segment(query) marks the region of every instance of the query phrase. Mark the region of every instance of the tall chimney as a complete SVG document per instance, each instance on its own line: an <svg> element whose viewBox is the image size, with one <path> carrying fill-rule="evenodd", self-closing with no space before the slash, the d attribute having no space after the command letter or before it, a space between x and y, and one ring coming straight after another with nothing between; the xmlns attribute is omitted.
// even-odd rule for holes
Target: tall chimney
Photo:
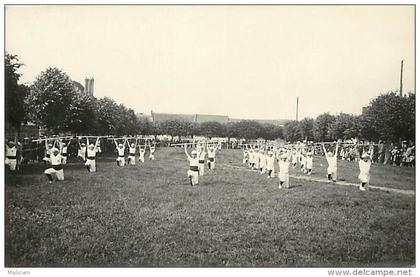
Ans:
<svg viewBox="0 0 420 277"><path fill-rule="evenodd" d="M89 80L86 76L85 81L84 93L87 94L88 94L89 90Z"/></svg>
<svg viewBox="0 0 420 277"><path fill-rule="evenodd" d="M90 81L90 87L89 92L92 97L94 93L94 78L92 77Z"/></svg>

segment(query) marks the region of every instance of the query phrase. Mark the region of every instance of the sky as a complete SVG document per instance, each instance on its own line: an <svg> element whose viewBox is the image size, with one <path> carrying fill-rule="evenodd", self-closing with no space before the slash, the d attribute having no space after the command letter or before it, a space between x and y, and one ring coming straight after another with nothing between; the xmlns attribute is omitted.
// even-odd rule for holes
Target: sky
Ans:
<svg viewBox="0 0 420 277"><path fill-rule="evenodd" d="M227 115L232 118L259 119L295 119L296 97L299 96L299 118L315 117L323 112L360 114L363 107L379 94L399 90L400 62L404 60L404 92L414 92L415 66L414 6L7 6L5 17L6 52L17 55L23 64L21 82L31 84L46 67L58 67L83 85L85 77L95 77L95 94L96 98L109 97L139 113L162 112L166 113L207 114Z"/></svg>

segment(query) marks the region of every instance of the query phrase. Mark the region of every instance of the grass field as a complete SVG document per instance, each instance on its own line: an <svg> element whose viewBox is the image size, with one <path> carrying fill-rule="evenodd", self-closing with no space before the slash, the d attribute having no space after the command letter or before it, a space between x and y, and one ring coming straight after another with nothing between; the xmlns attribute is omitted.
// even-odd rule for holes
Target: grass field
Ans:
<svg viewBox="0 0 420 277"><path fill-rule="evenodd" d="M65 181L48 184L42 173L45 165L28 165L15 185L6 184L6 266L134 266L138 267L161 266L261 266L284 267L317 266L415 266L415 197L374 190L363 192L354 187L291 179L292 189L278 190L278 179L268 179L241 166L242 151L238 150L223 150L217 157L216 170L201 177L199 186L191 187L186 176L188 164L182 149L165 149L156 151L157 160L118 169L112 157L99 159L98 172L89 174L81 163L72 163L65 166ZM373 165L371 172L371 184L409 190L415 189L415 169ZM339 179L357 183L357 164L339 161ZM315 158L314 176L324 176L326 171L325 158Z"/></svg>

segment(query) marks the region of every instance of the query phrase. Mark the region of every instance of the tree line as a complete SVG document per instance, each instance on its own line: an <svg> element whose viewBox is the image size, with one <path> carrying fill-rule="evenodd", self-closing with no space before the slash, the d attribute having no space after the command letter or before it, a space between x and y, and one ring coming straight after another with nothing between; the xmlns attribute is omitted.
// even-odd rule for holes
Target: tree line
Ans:
<svg viewBox="0 0 420 277"><path fill-rule="evenodd" d="M20 127L28 122L44 128L55 134L68 132L79 135L155 135L164 134L174 136L190 136L199 135L209 137L231 137L249 139L255 139L260 138L269 140L282 139L289 141L307 140L320 141L332 141L337 139L356 138L376 141L380 139L393 142L401 140L414 140L415 134L415 96L412 92L402 97L392 92L380 95L370 102L361 115L354 115L343 113L336 115L325 113L314 119L308 118L298 121L289 121L283 127L272 124L263 124L256 121L246 120L224 124L213 122L196 123L178 120L171 120L157 123L136 115L135 111L107 97L99 99L82 92L66 73L55 67L48 68L39 74L30 87L19 83L20 75L18 71L22 65L17 56L6 53L5 58L5 98L6 128L14 128L19 135Z"/></svg>
<svg viewBox="0 0 420 277"><path fill-rule="evenodd" d="M388 142L398 143L403 140L415 142L415 93L409 93L405 96L401 96L394 92L389 92L378 96L371 101L363 110L362 115L356 115L341 113L337 115L333 115L326 113L320 115L314 119L310 118L305 118L300 121L291 121L285 124L284 129L284 138L288 141L295 141L307 139L313 141L335 141L338 139L346 139L357 138L362 140L377 141L381 140Z"/></svg>

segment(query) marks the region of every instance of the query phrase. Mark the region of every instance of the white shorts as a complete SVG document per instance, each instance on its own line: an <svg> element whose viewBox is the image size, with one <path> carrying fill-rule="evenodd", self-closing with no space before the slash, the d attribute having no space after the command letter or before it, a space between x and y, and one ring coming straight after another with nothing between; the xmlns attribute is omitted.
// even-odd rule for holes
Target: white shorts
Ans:
<svg viewBox="0 0 420 277"><path fill-rule="evenodd" d="M87 159L85 163L86 166L88 166L89 164L90 168L90 172L96 172L96 160L93 160Z"/></svg>
<svg viewBox="0 0 420 277"><path fill-rule="evenodd" d="M128 156L128 162L127 160L128 164L133 165L135 165L135 156L130 156L132 155Z"/></svg>
<svg viewBox="0 0 420 277"><path fill-rule="evenodd" d="M115 160L119 162L119 166L124 166L125 164L125 158L123 157L119 157Z"/></svg>
<svg viewBox="0 0 420 277"><path fill-rule="evenodd" d="M50 175L55 174L58 180L64 180L64 174L63 169L59 170L55 170L54 168L49 168L44 171L44 174L48 174Z"/></svg>
<svg viewBox="0 0 420 277"><path fill-rule="evenodd" d="M17 160L15 159L10 159L6 158L5 160L5 164L9 166L9 168L11 171L15 171L16 169L17 164Z"/></svg>
<svg viewBox="0 0 420 277"><path fill-rule="evenodd" d="M289 188L290 184L289 186L289 173L279 173L279 178L280 182L282 182L284 187L287 188Z"/></svg>
<svg viewBox="0 0 420 277"><path fill-rule="evenodd" d="M198 180L199 172L197 171L188 170L187 173L188 177L190 177L192 181L193 186L194 185L198 184Z"/></svg>
<svg viewBox="0 0 420 277"><path fill-rule="evenodd" d="M289 178L289 173L285 173L279 172L279 178L281 182L284 182L288 180Z"/></svg>
<svg viewBox="0 0 420 277"><path fill-rule="evenodd" d="M361 182L364 183L369 183L370 176L368 175L370 174L364 174L360 173L358 177Z"/></svg>
<svg viewBox="0 0 420 277"><path fill-rule="evenodd" d="M333 173L337 174L337 167L328 167L327 170L327 174L335 174Z"/></svg>
<svg viewBox="0 0 420 277"><path fill-rule="evenodd" d="M188 176L198 176L199 172L198 171L188 170L187 172Z"/></svg>

